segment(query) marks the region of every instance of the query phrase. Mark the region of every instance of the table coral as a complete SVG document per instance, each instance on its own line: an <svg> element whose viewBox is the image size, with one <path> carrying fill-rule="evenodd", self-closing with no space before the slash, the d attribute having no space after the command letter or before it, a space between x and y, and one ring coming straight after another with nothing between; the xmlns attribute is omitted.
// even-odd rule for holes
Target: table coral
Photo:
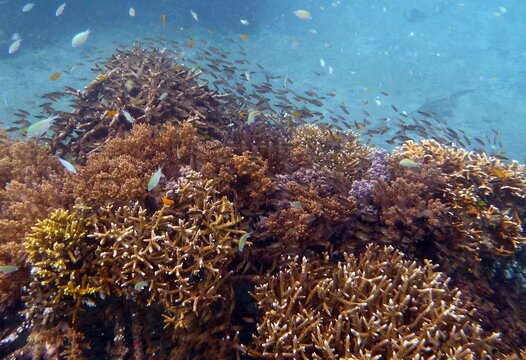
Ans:
<svg viewBox="0 0 526 360"><path fill-rule="evenodd" d="M420 356L448 357L461 359L488 358L493 355L493 345L499 342L498 334L484 335L476 319L472 304L463 297L459 290L449 287L447 277L436 270L436 266L428 262L422 266L402 258L403 254L391 247L368 246L364 254L357 258L346 253L338 263L326 256L322 259L294 258L279 273L268 278L256 288L254 295L258 303L261 314L254 346L248 351L252 356L266 358L327 359L364 357L371 358L414 358Z"/></svg>

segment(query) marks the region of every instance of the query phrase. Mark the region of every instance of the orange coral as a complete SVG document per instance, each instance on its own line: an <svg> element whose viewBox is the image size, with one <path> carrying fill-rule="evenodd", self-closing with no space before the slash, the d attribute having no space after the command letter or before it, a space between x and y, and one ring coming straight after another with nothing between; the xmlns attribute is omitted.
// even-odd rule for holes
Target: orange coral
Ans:
<svg viewBox="0 0 526 360"><path fill-rule="evenodd" d="M19 140L12 141L5 134L0 132L0 167L1 171L0 204L0 265L15 264L24 266L25 253L21 240L30 229L36 220L44 218L53 210L72 203L73 199L61 189L63 182L69 175L57 159L49 154L47 150L33 141L23 142ZM24 270L8 276L1 274L3 284L7 282L6 286L0 286L0 308L5 308L12 305L18 301L21 287L27 280L27 274Z"/></svg>
<svg viewBox="0 0 526 360"><path fill-rule="evenodd" d="M136 125L128 136L107 141L99 150L88 155L86 164L78 166L78 174L65 184L66 191L70 192L87 204L98 206L103 206L107 204L122 205L126 204L130 201L143 201L147 195L147 183L149 178L159 166L166 165L163 169L164 176L170 176L179 164L190 161L188 153L195 140L195 129L188 123L179 127L168 125L159 128L154 126L141 124Z"/></svg>

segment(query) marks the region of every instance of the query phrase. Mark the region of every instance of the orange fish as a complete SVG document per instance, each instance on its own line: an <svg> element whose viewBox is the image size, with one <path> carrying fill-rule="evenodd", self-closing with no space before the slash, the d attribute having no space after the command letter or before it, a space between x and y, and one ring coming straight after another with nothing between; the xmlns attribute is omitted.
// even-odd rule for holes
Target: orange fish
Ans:
<svg viewBox="0 0 526 360"><path fill-rule="evenodd" d="M195 43L194 40L190 40L187 44L187 46L191 48L193 47Z"/></svg>
<svg viewBox="0 0 526 360"><path fill-rule="evenodd" d="M166 25L166 15L163 14L161 18L162 20L162 26L165 27Z"/></svg>
<svg viewBox="0 0 526 360"><path fill-rule="evenodd" d="M165 206L169 206L174 205L175 201L166 197L162 196L164 197L161 197L162 202Z"/></svg>
<svg viewBox="0 0 526 360"><path fill-rule="evenodd" d="M109 110L108 112L107 110L106 116L108 117L112 117L118 114L119 112L115 110Z"/></svg>
<svg viewBox="0 0 526 360"><path fill-rule="evenodd" d="M500 178L506 178L507 175L506 174L504 171L499 169L494 168L490 170L493 174Z"/></svg>
<svg viewBox="0 0 526 360"><path fill-rule="evenodd" d="M240 35L241 39L246 40L250 39L249 38L249 35L247 34L242 34Z"/></svg>
<svg viewBox="0 0 526 360"><path fill-rule="evenodd" d="M61 75L61 72L57 72L53 73L50 77L51 80L54 81L58 79Z"/></svg>
<svg viewBox="0 0 526 360"><path fill-rule="evenodd" d="M107 76L103 74L101 74L97 76L96 80L99 81L103 81L107 79Z"/></svg>

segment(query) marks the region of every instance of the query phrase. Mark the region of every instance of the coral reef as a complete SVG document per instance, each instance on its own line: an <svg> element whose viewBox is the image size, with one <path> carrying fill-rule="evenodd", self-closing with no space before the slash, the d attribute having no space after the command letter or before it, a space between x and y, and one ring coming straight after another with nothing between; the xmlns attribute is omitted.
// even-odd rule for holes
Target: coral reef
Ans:
<svg viewBox="0 0 526 360"><path fill-rule="evenodd" d="M45 218L53 210L72 203L72 198L62 191L62 178L69 176L55 157L51 156L47 150L40 147L33 141L23 142L19 140L12 140L0 129L0 261L0 265L17 265L23 269L25 262L25 252L21 240L30 230L35 221ZM17 303L21 295L21 288L28 280L27 271L21 269L11 274L0 274L0 310L6 311Z"/></svg>
<svg viewBox="0 0 526 360"><path fill-rule="evenodd" d="M60 155L69 154L81 162L84 156L104 143L106 139L120 136L129 131L134 123L145 124L161 124L188 121L208 132L220 136L216 130L218 125L225 125L231 122L229 115L229 107L221 100L226 96L213 93L208 90L206 83L197 83L196 78L201 74L198 70L177 64L169 55L169 51L145 50L138 43L134 48L127 50L118 49L114 55L108 60L103 68L97 69L100 74L82 91L68 89L69 94L73 97L74 112L70 113L59 112L60 118L56 120L53 129L55 133L50 140L51 150ZM55 110L50 107L49 111Z"/></svg>
<svg viewBox="0 0 526 360"><path fill-rule="evenodd" d="M447 178L448 185L445 190L446 202L453 213L453 225L465 240L459 246L470 252L477 262L485 253L489 253L493 256L510 256L519 244L524 244L525 240L521 218L526 208L526 184L524 180L524 167L515 162L506 165L496 158L489 158L484 154L477 154L458 148L448 148L433 140L423 140L420 145L408 140L400 150L400 156L416 159L439 169Z"/></svg>
<svg viewBox="0 0 526 360"><path fill-rule="evenodd" d="M47 324L69 319L74 322L83 303L97 295L100 290L107 287L97 268L92 266L94 259L97 243L91 238L87 236L92 225L89 218L80 209L71 211L60 209L52 213L49 218L38 221L31 233L27 236L24 244L28 254L28 262L32 267L30 283L26 300L27 308L26 316L31 322L31 326L38 327ZM45 311L52 308L56 311Z"/></svg>
<svg viewBox="0 0 526 360"><path fill-rule="evenodd" d="M490 334L485 338L473 312L473 305L462 297L460 290L448 287L448 278L436 270L436 266L428 263L422 266L402 258L403 254L391 247L368 246L359 258L345 254L337 263L326 255L321 259L294 258L277 274L266 278L254 291L262 316L257 326L258 332L254 340L254 346L248 351L252 356L264 358L330 359L347 358L411 358L428 355L461 359L486 358L495 355L493 345L499 341L499 334Z"/></svg>
<svg viewBox="0 0 526 360"><path fill-rule="evenodd" d="M526 346L525 266L526 175L522 166L431 141L408 142L391 152L364 144L352 127L361 130L367 124L355 122L353 127L329 109L330 118L346 127L318 122L324 113L310 109L323 99L309 90L304 95L287 87L273 89L271 74L261 86L254 78L245 84L234 79L251 74L250 70L239 73L224 51L215 47L200 53L217 55L204 72L207 79L216 79L213 92L197 68L185 67L170 57L168 51L137 47L117 51L103 67L96 66L97 77L81 92L71 88L44 96L54 101L67 94L74 99L72 112L57 111L48 103L41 107L46 115L57 116L49 135L26 141L12 140L0 130L0 358L230 359L277 358L518 358ZM67 172L56 155L73 163L77 173ZM410 125L419 133L425 133L421 124ZM409 140L402 129L395 138Z"/></svg>
<svg viewBox="0 0 526 360"><path fill-rule="evenodd" d="M322 164L331 170L340 172L350 179L356 179L360 174L367 160L370 150L366 147L360 146L360 138L358 134L352 132L346 133L334 130L327 126L305 124L299 126L293 130L291 142L296 148L293 153L293 158L301 164L310 163Z"/></svg>

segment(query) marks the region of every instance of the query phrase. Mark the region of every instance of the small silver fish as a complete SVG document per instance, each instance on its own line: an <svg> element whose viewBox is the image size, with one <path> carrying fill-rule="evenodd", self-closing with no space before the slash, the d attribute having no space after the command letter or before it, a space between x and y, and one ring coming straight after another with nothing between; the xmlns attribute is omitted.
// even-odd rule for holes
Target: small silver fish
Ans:
<svg viewBox="0 0 526 360"><path fill-rule="evenodd" d="M293 207L297 209L301 209L302 207L302 203L299 201L290 201L289 203L291 207Z"/></svg>
<svg viewBox="0 0 526 360"><path fill-rule="evenodd" d="M68 161L57 156L58 159L61 163L66 169L68 171L74 174L77 173L75 166Z"/></svg>
<svg viewBox="0 0 526 360"><path fill-rule="evenodd" d="M142 291L145 287L149 286L148 285L147 281L143 280L136 283L135 282L134 289L137 291Z"/></svg>
<svg viewBox="0 0 526 360"><path fill-rule="evenodd" d="M42 135L49 129L52 124L54 120L58 118L59 117L55 115L55 116L48 117L47 119L41 120L35 123L28 127L27 132L27 137L31 138L36 137L38 137Z"/></svg>
<svg viewBox="0 0 526 360"><path fill-rule="evenodd" d="M0 265L0 273L3 273L8 274L14 272L18 270L18 266L14 265Z"/></svg>

